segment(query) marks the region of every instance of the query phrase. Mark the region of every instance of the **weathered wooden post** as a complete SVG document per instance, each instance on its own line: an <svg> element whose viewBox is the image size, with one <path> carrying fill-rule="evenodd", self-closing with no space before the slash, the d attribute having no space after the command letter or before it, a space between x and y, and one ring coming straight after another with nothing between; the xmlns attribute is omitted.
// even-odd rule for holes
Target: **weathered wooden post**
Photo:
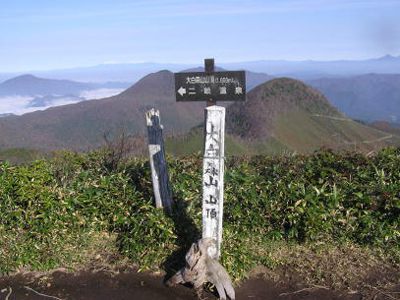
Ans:
<svg viewBox="0 0 400 300"><path fill-rule="evenodd" d="M153 189L157 208L164 208L167 212L171 212L172 200L171 191L170 189L168 171L165 156L164 144L162 131L163 127L160 123L160 116L159 111L154 109L154 108L146 112L146 124L147 124L149 148L150 162L152 177Z"/></svg>
<svg viewBox="0 0 400 300"><path fill-rule="evenodd" d="M230 71L214 72L214 59L205 59L205 72L175 73L175 81L176 97L177 101L207 101L207 107L205 110L205 130L204 149L203 172L202 221L202 238L211 238L216 241L215 246L210 246L207 251L211 258L218 259L221 252L222 234L224 175L224 141L225 119L225 108L220 106L216 106L216 101L244 101L246 93L245 76L245 71Z"/></svg>

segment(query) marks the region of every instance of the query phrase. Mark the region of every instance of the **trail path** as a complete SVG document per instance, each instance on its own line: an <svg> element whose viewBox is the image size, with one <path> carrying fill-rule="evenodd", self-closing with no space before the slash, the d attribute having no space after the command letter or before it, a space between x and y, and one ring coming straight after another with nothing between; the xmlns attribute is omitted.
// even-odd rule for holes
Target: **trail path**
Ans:
<svg viewBox="0 0 400 300"><path fill-rule="evenodd" d="M164 285L162 277L144 273L133 272L116 274L83 272L79 273L70 273L56 272L51 275L38 278L33 278L26 275L20 275L0 278L0 300L44 300L48 299L77 300L126 300L130 299L141 300L164 300L171 299L182 300L186 299L191 300L196 299L192 288L180 285L171 289ZM266 300L273 299L292 300L296 299L335 300L353 300L364 299L362 295L356 292L352 293L334 291L322 286L300 286L295 283L275 283L258 278L253 278L236 287L236 299ZM398 291L382 291L371 289L372 297L377 300L388 299L385 295L398 296ZM217 299L214 295L207 293L208 299Z"/></svg>
<svg viewBox="0 0 400 300"><path fill-rule="evenodd" d="M371 144L381 142L393 138L393 135L391 134L375 139L371 140L358 141L360 142L357 142L345 141L341 144L352 145L356 145L361 143L364 144ZM312 114L312 116L316 117L320 117L334 120L350 122L356 122L353 120L348 118L344 118L326 115L316 114ZM383 132L379 130L380 132L385 133Z"/></svg>

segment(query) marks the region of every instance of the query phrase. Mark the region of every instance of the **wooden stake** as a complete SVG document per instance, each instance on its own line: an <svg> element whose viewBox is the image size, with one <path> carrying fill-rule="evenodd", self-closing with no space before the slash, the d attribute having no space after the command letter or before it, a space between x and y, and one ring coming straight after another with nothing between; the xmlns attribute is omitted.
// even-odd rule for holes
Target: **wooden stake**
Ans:
<svg viewBox="0 0 400 300"><path fill-rule="evenodd" d="M159 111L154 109L154 108L146 112L146 120L148 132L149 149L150 161L152 177L153 187L156 205L157 208L164 208L167 212L171 212L172 200L171 192L169 183L169 179L166 160L165 159L165 154L163 136L162 131L163 127L160 123L160 116Z"/></svg>

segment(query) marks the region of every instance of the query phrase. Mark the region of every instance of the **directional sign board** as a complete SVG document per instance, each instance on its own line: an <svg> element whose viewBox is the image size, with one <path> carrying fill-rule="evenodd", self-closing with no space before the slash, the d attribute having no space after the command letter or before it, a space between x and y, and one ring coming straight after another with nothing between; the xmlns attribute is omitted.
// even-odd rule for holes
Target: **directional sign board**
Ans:
<svg viewBox="0 0 400 300"><path fill-rule="evenodd" d="M222 72L215 72L209 73L203 72L175 73L175 85L176 101L207 101L211 100L215 102L218 101L245 101L246 94L245 73L244 71L226 71Z"/></svg>

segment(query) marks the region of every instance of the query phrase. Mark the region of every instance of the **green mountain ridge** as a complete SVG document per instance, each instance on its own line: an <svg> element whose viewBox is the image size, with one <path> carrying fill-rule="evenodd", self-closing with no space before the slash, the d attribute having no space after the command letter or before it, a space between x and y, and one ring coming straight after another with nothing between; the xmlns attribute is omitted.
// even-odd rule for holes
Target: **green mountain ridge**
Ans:
<svg viewBox="0 0 400 300"><path fill-rule="evenodd" d="M79 151L93 149L104 144L103 136L106 132L112 137L123 130L132 135L140 136L145 140L146 132L144 113L153 106L160 111L165 135L169 137L168 144L172 152L181 154L202 151L202 130L188 134L191 128L203 123L205 102L175 102L174 74L165 70L146 76L134 85L118 95L100 100L87 101L53 108L16 117L5 117L0 119L0 149L15 148L27 148L47 151L66 148ZM259 85L247 93L247 102L223 103L227 108L227 146L230 154L246 154L273 153L285 151L309 152L322 147L345 149L374 150L386 146L400 144L400 138L394 134L390 134L350 120L329 104L321 93L299 81L287 78L278 78Z"/></svg>

